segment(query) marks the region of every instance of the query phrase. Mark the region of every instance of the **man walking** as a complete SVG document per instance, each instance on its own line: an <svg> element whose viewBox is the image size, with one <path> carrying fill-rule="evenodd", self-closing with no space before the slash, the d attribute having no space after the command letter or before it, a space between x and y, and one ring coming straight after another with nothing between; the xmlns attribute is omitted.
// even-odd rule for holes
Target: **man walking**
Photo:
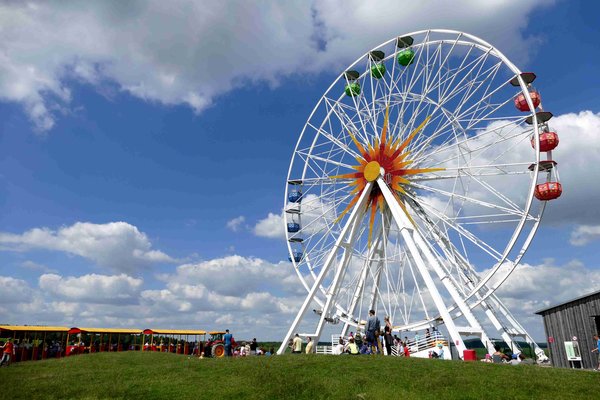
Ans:
<svg viewBox="0 0 600 400"><path fill-rule="evenodd" d="M225 349L225 355L228 357L232 356L232 343L233 337L231 333L230 334L229 329L226 329L226 333L223 337Z"/></svg>
<svg viewBox="0 0 600 400"><path fill-rule="evenodd" d="M375 316L375 312L372 308L369 312L369 316L367 321L366 330L366 336L370 346L372 347L375 346L377 350L375 351L379 352L378 339L380 332L380 321L376 315Z"/></svg>

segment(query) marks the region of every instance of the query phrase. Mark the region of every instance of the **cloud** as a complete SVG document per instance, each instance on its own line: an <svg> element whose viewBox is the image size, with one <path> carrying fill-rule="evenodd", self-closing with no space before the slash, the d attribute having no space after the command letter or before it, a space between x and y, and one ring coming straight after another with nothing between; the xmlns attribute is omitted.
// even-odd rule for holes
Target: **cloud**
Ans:
<svg viewBox="0 0 600 400"><path fill-rule="evenodd" d="M243 224L245 221L245 217L243 216L239 216L227 222L227 228L228 228L234 232L238 232L241 228Z"/></svg>
<svg viewBox="0 0 600 400"><path fill-rule="evenodd" d="M575 246L583 246L595 240L600 239L600 225L593 226L587 225L579 225L571 232L570 243Z"/></svg>
<svg viewBox="0 0 600 400"><path fill-rule="evenodd" d="M328 223L330 224L334 221L336 217L330 204L321 200L321 198L314 194L308 194L303 196L301 207L302 224L301 231L303 235L310 235L323 230L327 229ZM254 235L275 239L285 239L286 235L285 216L283 211L278 215L270 212L267 217L258 221L253 229ZM288 218L288 222L297 221L291 214ZM298 204L288 203L286 207L295 206Z"/></svg>
<svg viewBox="0 0 600 400"><path fill-rule="evenodd" d="M107 87L113 87L144 100L169 105L186 105L198 113L211 106L221 95L241 86L258 83L276 85L283 79L302 73L318 73L342 68L365 51L394 36L427 27L443 27L459 29L479 35L509 51L517 61L525 61L538 38L523 36L530 12L554 1L542 0L509 0L493 3L470 0L448 3L442 0L400 6L392 0L379 1L378 7L371 7L358 0L314 2L298 1L259 3L232 1L202 3L186 0L166 2L156 0L143 2L102 2L86 3L51 1L8 2L0 4L0 100L20 103L38 131L48 131L55 125L58 113L69 107L73 100L70 87L74 81L91 85L101 92ZM404 21L400 32L398 27L399 19Z"/></svg>
<svg viewBox="0 0 600 400"><path fill-rule="evenodd" d="M114 222L103 224L96 224L84 222L78 222L70 226L62 227L56 231L46 228L35 228L20 234L0 232L0 250L17 251L26 251L36 249L59 251L80 256L93 261L100 266L110 268L118 271L131 272L152 263L172 263L177 261L161 251L151 249L151 242L145 234L139 231L136 227L125 222Z"/></svg>
<svg viewBox="0 0 600 400"><path fill-rule="evenodd" d="M39 271L45 273L56 273L57 271L46 266L42 264L37 263L30 260L25 260L27 261L22 262L20 266L31 271Z"/></svg>
<svg viewBox="0 0 600 400"><path fill-rule="evenodd" d="M563 189L561 197L549 203L544 216L544 221L555 225L576 223L586 225L593 225L600 224L600 209L594 206L590 199L600 198L600 186L596 184L597 176L593 166L600 164L600 143L597 139L597 134L600 130L600 113L595 113L591 111L582 111L578 113L572 113L556 116L549 121L550 128L558 133L560 141L559 145L552 153L553 159L558 162L558 168Z"/></svg>
<svg viewBox="0 0 600 400"><path fill-rule="evenodd" d="M130 277L124 274L110 276L93 274L85 275L78 277L65 277L55 274L45 274L39 277L39 286L41 290L60 299L78 302L118 304L137 303L138 296L144 280Z"/></svg>
<svg viewBox="0 0 600 400"><path fill-rule="evenodd" d="M284 220L282 213L278 215L273 213L269 213L267 217L261 220L259 220L253 229L254 234L258 236L269 238L280 239L285 239Z"/></svg>
<svg viewBox="0 0 600 400"><path fill-rule="evenodd" d="M172 273L162 277L163 284L150 289L147 282L125 275L101 275L93 274L66 277L55 274L42 275L35 286L30 286L26 281L10 277L0 277L0 312L4 322L16 324L47 324L69 326L135 327L139 328L156 327L217 329L230 328L238 338L258 337L262 339L278 340L285 334L296 311L306 296L289 263L271 263L265 260L233 256L191 264L181 265ZM538 310L600 289L600 271L594 266L587 266L576 260L558 266L551 260L545 260L538 264L521 264L496 293L516 317L536 339L544 337L541 318L533 313Z"/></svg>
<svg viewBox="0 0 600 400"><path fill-rule="evenodd" d="M255 291L272 287L287 291L292 286L291 290L295 290L298 281L289 263L285 262L274 264L260 258L249 258L235 255L191 264L185 264L177 267L175 274L161 278L171 284L189 285L200 284L214 292L229 296L243 296Z"/></svg>
<svg viewBox="0 0 600 400"><path fill-rule="evenodd" d="M78 276L62 276L58 274L44 274L31 286L25 281L9 277L0 277L0 313L4 322L15 324L43 324L79 326L182 328L223 329L225 324L236 333L236 337L260 337L278 340L288 327L286 321L290 319L304 297L305 293L289 263L273 263L260 259L243 257L236 255L190 264L181 265L171 273L162 275L159 281L150 283L124 274L112 275L90 274Z"/></svg>
<svg viewBox="0 0 600 400"><path fill-rule="evenodd" d="M2 289L0 292L0 305L8 303L15 303L22 302L28 300L32 293L31 289L27 283L23 280L5 276L0 276L0 286Z"/></svg>

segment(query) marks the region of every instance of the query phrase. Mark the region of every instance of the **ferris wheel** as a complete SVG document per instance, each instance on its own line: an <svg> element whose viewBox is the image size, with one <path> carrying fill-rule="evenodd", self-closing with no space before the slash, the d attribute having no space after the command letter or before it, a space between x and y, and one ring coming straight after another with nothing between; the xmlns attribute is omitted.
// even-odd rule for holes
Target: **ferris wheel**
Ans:
<svg viewBox="0 0 600 400"><path fill-rule="evenodd" d="M285 197L285 220L290 261L308 294L280 349L281 353L292 335L316 317L316 330L306 334L318 340L326 325L337 324L340 334L362 329L370 308L390 317L395 331L414 331L443 325L462 356L465 336L477 336L491 349L489 326L513 347L515 337L521 336L544 354L495 294L515 269L535 235L547 201L559 197L562 191L552 151L558 143L558 135L548 127L552 114L543 110L539 93L532 86L536 74L523 73L496 48L471 34L447 30L426 30L391 39L362 55L338 76L317 103L300 134L289 168Z"/></svg>

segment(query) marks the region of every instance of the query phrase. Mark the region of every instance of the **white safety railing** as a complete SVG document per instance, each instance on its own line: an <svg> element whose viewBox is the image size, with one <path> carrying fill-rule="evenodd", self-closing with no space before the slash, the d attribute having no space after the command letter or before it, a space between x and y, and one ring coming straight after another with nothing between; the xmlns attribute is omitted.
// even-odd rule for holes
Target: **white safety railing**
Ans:
<svg viewBox="0 0 600 400"><path fill-rule="evenodd" d="M319 345L317 346L316 347L316 354L333 354L333 347L331 346L323 345Z"/></svg>

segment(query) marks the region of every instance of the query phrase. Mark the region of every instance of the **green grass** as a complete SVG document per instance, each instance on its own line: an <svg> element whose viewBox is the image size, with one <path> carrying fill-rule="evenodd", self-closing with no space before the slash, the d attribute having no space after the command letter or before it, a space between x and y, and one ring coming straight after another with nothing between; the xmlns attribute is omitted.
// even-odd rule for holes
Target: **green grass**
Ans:
<svg viewBox="0 0 600 400"><path fill-rule="evenodd" d="M0 367L0 399L278 399L535 399L599 399L600 373L596 372L526 366L494 365L485 363L374 356L338 356L292 355L227 359L198 359L174 354L158 353L125 352L121 353L99 353L46 361L15 363L8 368Z"/></svg>

